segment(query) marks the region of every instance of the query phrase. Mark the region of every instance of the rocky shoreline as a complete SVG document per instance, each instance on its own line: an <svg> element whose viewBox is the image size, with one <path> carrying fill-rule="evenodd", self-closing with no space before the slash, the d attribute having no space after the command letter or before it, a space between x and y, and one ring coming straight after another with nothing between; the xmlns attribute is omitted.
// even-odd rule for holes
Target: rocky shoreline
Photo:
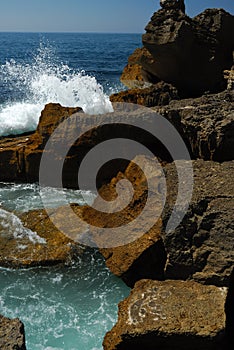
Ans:
<svg viewBox="0 0 234 350"><path fill-rule="evenodd" d="M103 344L104 350L125 349L216 349L232 350L234 342L234 228L233 224L234 204L234 186L232 181L234 170L234 91L233 87L234 17L221 9L209 9L194 18L190 18L185 14L183 1L165 0L160 2L162 8L153 15L143 36L143 48L139 48L131 55L120 80L130 89L110 96L113 104L121 102L143 105L160 114L174 126L183 139L190 153L194 175L193 195L185 217L175 230L168 232L166 226L176 200L178 189L177 169L183 170L186 161L182 159L171 160L164 147L146 134L139 132L138 141L150 148L162 164L167 186L166 203L157 221L154 216L161 211L162 183L162 173L149 170L156 159L140 156L130 162L119 162L118 172L115 167L105 168L97 183L100 195L108 201L116 197L116 184L126 177L134 186L134 195L130 204L125 210L112 215L100 213L87 206L71 205L72 211L84 221L82 226L71 225L70 210L64 206L49 213L72 231L69 238L56 228L45 210L37 210L22 214L16 213L25 228L34 232L42 239L33 243L27 238L13 239L12 233L6 231L0 220L0 265L15 268L72 263L82 252L84 247L77 243L84 232L88 230L91 239L99 247L109 269L132 288L129 297L120 303L117 323L106 335ZM17 182L38 182L40 162L47 141L53 132L64 120L68 120L60 139L53 139L54 144L59 145L74 135L75 121L71 118L74 114L79 117L81 130L86 130L94 116L88 116L79 108L68 108L52 103L44 106L36 132L15 137L1 137L0 142L0 181ZM85 132L72 146L66 157L63 172L63 185L74 189L77 185L77 171L84 156L97 144L117 135L119 130L104 125ZM150 211L135 229L140 230L152 222L151 228L140 237L127 244L109 248L105 246L105 235L97 234L92 225L101 228L114 227L128 223L142 211L147 200L148 181L154 182L156 198ZM26 350L24 328L20 320L9 320L0 315L0 349L5 350L15 349ZM142 171L135 165L141 157ZM126 131L127 136L135 131L129 126ZM144 174L145 170L151 173L146 182ZM124 229L122 233L128 235L128 231ZM19 245L24 245L25 249L19 249ZM178 213L184 209L177 207Z"/></svg>

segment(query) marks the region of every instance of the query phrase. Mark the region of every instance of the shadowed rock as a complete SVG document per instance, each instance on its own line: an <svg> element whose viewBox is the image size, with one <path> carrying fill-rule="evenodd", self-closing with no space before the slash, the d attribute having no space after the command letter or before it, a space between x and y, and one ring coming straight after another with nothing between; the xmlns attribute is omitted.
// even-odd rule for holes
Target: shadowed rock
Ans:
<svg viewBox="0 0 234 350"><path fill-rule="evenodd" d="M4 317L0 315L0 349L3 350L26 350L25 341L25 337L24 326L22 322L18 319L9 319Z"/></svg>

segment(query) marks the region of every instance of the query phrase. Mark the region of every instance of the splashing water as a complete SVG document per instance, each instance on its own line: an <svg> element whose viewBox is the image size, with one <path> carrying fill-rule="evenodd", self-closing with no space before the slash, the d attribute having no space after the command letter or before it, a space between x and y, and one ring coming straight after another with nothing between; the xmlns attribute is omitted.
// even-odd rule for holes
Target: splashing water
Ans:
<svg viewBox="0 0 234 350"><path fill-rule="evenodd" d="M32 63L18 63L14 60L8 61L0 67L0 80L9 86L10 90L17 91L23 100L15 102L10 102L0 107L0 136L12 135L35 130L39 120L40 112L48 102L59 103L64 106L71 107L80 106L87 114L100 114L114 111L108 96L103 92L103 88L96 80L96 78L86 75L84 71L76 72L61 62L57 62L55 53L52 47L48 44L46 46L41 43L37 53L33 58Z"/></svg>
<svg viewBox="0 0 234 350"><path fill-rule="evenodd" d="M15 215L3 209L0 209L0 230L1 236L4 236L9 238L9 239L13 238L18 240L21 239L26 238L32 242L33 243L38 243L45 244L46 242L45 240L36 233L25 227L23 225L20 219Z"/></svg>

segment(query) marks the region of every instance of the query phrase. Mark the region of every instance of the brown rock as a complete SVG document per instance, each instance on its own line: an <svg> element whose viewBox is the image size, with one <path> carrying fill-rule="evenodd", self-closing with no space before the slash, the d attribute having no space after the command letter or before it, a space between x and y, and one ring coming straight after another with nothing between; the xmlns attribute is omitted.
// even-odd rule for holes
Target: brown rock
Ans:
<svg viewBox="0 0 234 350"><path fill-rule="evenodd" d="M193 162L194 180L193 196L185 216L179 226L171 231L165 232L177 195L177 187L178 179L174 163L166 165L164 169L167 182L167 199L162 216L163 223L162 227L158 217L162 204L163 186L162 182L163 178L161 173L153 173L146 178L156 185L155 201L141 219L139 226L135 226L135 232L146 232L130 244L123 245L125 238L132 234L128 227L125 227L126 222L133 221L142 211L146 202L148 191L146 182L134 163L130 163L123 175L119 173L117 177L112 180L110 184L102 187L99 192L101 196L107 199L113 199L113 193L117 182L124 177L130 180L135 187L134 199L125 210L114 215L106 214L89 209L84 210L84 219L95 226L107 228L121 226L122 230L119 239L119 247L111 248L108 244L111 237L102 233L96 236L94 230L94 239L99 247L107 246L108 248L100 250L106 260L107 265L113 273L122 278L130 286L140 278L146 278L156 279L163 278L164 269L166 278L179 279L193 279L205 284L213 284L219 286L227 286L234 262L234 244L233 235L234 229L232 222L234 203L234 188L230 176L234 171L234 162L225 162L221 164L215 162L198 160ZM144 165L144 157L137 157L142 159L142 168L144 173L150 165L153 169L154 160L147 159ZM186 176L183 172L185 161L177 161L178 168L182 170L182 184L187 182ZM177 213L183 212L184 201L176 209ZM148 224L152 223L152 229L144 231Z"/></svg>
<svg viewBox="0 0 234 350"><path fill-rule="evenodd" d="M70 263L77 255L81 254L81 249L74 241L63 234L59 229L54 226L45 210L36 210L20 215L20 219L12 213L10 213L4 210L0 210L0 266L13 267L27 267L47 265L53 265L61 263L66 264ZM53 211L57 213L57 217L63 221L64 225L69 220L69 216L66 213L66 207L62 207L57 209L53 209ZM53 214L51 209L51 216Z"/></svg>
<svg viewBox="0 0 234 350"><path fill-rule="evenodd" d="M229 90L218 94L205 95L199 98L191 99L186 99L179 101L171 101L169 105L162 108L155 108L155 111L167 118L176 128L182 137L187 146L191 156L194 159L201 158L206 160L223 161L234 160L234 91Z"/></svg>
<svg viewBox="0 0 234 350"><path fill-rule="evenodd" d="M171 281L166 281L162 282L147 280L137 282L129 297L120 303L117 323L110 332L106 334L103 344L105 350L161 349L176 350L218 349L222 348L222 341L221 337L224 332L225 324L225 319L224 306L226 294L225 289L214 287L216 286L203 286L195 282Z"/></svg>
<svg viewBox="0 0 234 350"><path fill-rule="evenodd" d="M89 231L95 244L100 247L100 251L106 260L106 264L113 273L123 279L127 285L132 287L137 280L149 277L161 280L164 276L164 269L166 256L161 237L161 228L162 222L157 217L162 209L162 195L157 193L153 198L150 208L141 220L135 222L132 228L126 225L135 219L145 207L147 198L147 192L145 186L145 178L142 172L137 165L131 163L127 168L124 174L120 173L113 179L109 185L105 185L100 189L99 194L108 201L113 200L116 195L116 185L121 179L126 178L134 184L135 192L132 200L126 208L113 214L109 213L105 214L105 205L101 206L99 212L89 207L83 209L83 219L90 224ZM141 167L143 171L150 172L150 176L147 180L151 182L157 181L161 176L161 172L150 167L152 163L143 157L140 157L136 160L141 162ZM109 228L118 227L122 226L117 236L107 229ZM121 203L112 204L112 211L115 211ZM105 228L102 230L96 231L94 227ZM97 199L94 204L97 205L99 199ZM127 191L122 198L125 199Z"/></svg>
<svg viewBox="0 0 234 350"><path fill-rule="evenodd" d="M234 267L229 281L229 287L226 301L225 305L226 319L226 329L228 345L229 346L228 349L233 349L234 343L234 337L233 333L234 325Z"/></svg>
<svg viewBox="0 0 234 350"><path fill-rule="evenodd" d="M178 99L178 94L176 89L172 85L160 82L156 84L146 88L137 88L124 91L114 94L110 98L111 102L119 102L132 103L145 106L146 107L161 106L168 105L171 100Z"/></svg>
<svg viewBox="0 0 234 350"><path fill-rule="evenodd" d="M194 181L193 196L188 210L182 222L176 229L171 232L167 232L164 237L164 242L168 257L166 269L166 278L184 279L189 278L207 284L213 284L219 286L227 286L234 262L234 245L233 234L234 230L232 217L234 213L234 187L229 175L234 173L234 162L225 162L221 164L209 161L205 162L201 160L193 161ZM176 179L177 173L172 164L165 167L168 194L167 201L163 216L164 226L168 221L177 196ZM177 161L177 167L184 170L184 161ZM181 208L179 206L176 211L180 212ZM187 180L182 178L182 182Z"/></svg>
<svg viewBox="0 0 234 350"><path fill-rule="evenodd" d="M208 9L199 15L192 19L185 15L178 7L178 1L164 1L163 9L161 9L152 16L151 20L146 27L146 34L143 35L143 45L151 54L154 60L153 71L153 75L161 80L170 83L178 89L180 96L188 97L202 95L205 91L216 92L224 90L226 85L224 80L223 73L224 69L230 69L233 63L232 58L232 52L234 48L234 17L230 14L221 9Z"/></svg>
<svg viewBox="0 0 234 350"><path fill-rule="evenodd" d="M3 350L26 350L25 339L24 326L22 322L18 319L10 319L6 318L1 315L0 316L0 349Z"/></svg>
<svg viewBox="0 0 234 350"><path fill-rule="evenodd" d="M138 48L129 56L127 65L124 69L120 79L122 83L126 86L131 89L143 87L149 83L155 83L159 80L149 72L151 72L151 67L154 63L153 58L146 48ZM143 68L145 66L147 70Z"/></svg>

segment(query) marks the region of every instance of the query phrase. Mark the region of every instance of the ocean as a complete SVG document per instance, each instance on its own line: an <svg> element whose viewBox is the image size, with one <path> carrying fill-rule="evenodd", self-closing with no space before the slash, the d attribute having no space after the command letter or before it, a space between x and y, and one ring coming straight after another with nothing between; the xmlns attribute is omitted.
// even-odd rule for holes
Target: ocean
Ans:
<svg viewBox="0 0 234 350"><path fill-rule="evenodd" d="M81 106L86 113L104 113L110 109L109 95L124 88L119 79L128 57L136 47L141 46L141 34L59 33L0 33L0 136L15 135L36 130L41 111L46 103L55 102L65 106ZM89 250L73 266L23 269L19 270L0 268L0 314L11 318L18 317L23 321L25 326L27 350L101 350L105 333L112 328L117 318L117 304L129 294L129 288L106 268L103 257L96 250ZM7 217L6 212L43 208L37 184L0 183L0 220ZM79 191L65 190L69 202L83 204ZM60 190L48 189L53 194L50 205L55 207L60 205ZM92 201L92 193L87 193Z"/></svg>
<svg viewBox="0 0 234 350"><path fill-rule="evenodd" d="M46 34L32 33L0 33L0 136L22 133L35 130L41 111L46 103L53 102L59 103L65 106L80 106L87 113L103 113L110 110L109 95L124 88L119 80L122 71L127 62L128 56L137 47L141 46L141 34L124 34L50 33Z"/></svg>

